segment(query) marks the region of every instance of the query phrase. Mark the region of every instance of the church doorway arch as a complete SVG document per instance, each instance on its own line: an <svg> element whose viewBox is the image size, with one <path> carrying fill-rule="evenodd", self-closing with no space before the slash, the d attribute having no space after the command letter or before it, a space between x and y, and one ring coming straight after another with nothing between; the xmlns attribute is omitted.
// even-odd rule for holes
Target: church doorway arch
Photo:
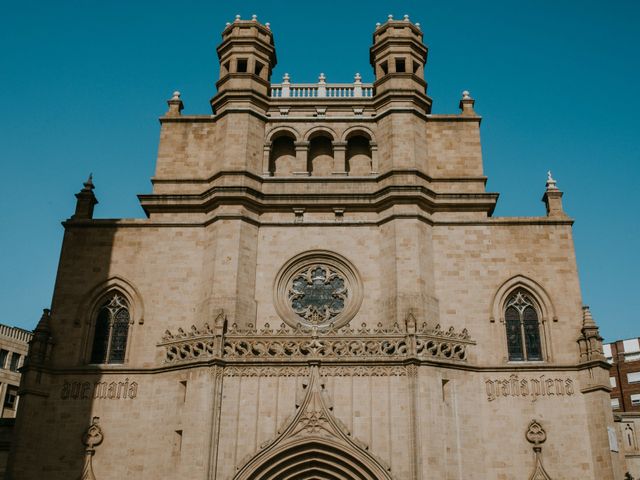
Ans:
<svg viewBox="0 0 640 480"><path fill-rule="evenodd" d="M319 437L300 439L282 446L277 450L248 464L236 475L234 480L391 480L389 473L370 456L348 448L342 443L326 438Z"/></svg>

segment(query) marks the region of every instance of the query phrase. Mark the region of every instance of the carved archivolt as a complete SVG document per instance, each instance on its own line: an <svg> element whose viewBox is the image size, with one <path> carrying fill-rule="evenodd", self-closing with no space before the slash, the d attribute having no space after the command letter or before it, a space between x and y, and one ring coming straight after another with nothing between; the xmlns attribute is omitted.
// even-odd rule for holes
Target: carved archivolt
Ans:
<svg viewBox="0 0 640 480"><path fill-rule="evenodd" d="M238 468L233 480L260 480L274 478L331 478L367 480L391 480L390 468L369 452L367 446L354 438L348 430L332 413L332 407L326 396L326 391L317 366L312 366L308 382L304 386L306 393L302 402L296 406L296 412L286 423L275 438L261 446L259 451Z"/></svg>
<svg viewBox="0 0 640 480"><path fill-rule="evenodd" d="M496 292L492 300L490 307L490 320L504 322L504 312L507 299L515 290L522 289L528 292L534 299L540 311L540 321L545 322L551 319L557 319L555 309L550 297L544 288L538 283L533 280L522 275L516 275L503 283Z"/></svg>

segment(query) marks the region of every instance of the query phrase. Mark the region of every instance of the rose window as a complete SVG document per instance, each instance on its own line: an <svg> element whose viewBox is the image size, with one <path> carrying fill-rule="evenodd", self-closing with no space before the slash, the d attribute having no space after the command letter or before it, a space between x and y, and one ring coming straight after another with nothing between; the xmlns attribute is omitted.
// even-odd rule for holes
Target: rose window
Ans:
<svg viewBox="0 0 640 480"><path fill-rule="evenodd" d="M290 259L281 269L276 278L274 292L274 304L279 317L292 327L308 330L315 328L325 330L332 326L338 328L349 322L357 313L362 302L362 283L354 266L345 258L335 253L321 250L316 250L300 254Z"/></svg>
<svg viewBox="0 0 640 480"><path fill-rule="evenodd" d="M343 277L336 269L329 266L316 264L306 267L297 273L292 279L288 295L288 299L292 309L300 317L301 322L312 325L328 325L339 314L343 311L349 298L349 292Z"/></svg>

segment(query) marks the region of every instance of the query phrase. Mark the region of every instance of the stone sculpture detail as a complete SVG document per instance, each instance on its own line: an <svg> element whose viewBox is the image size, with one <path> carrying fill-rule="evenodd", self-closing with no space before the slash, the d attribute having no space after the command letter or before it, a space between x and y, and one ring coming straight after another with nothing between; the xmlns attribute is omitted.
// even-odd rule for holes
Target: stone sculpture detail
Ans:
<svg viewBox="0 0 640 480"><path fill-rule="evenodd" d="M551 478L544 468L542 463L541 454L542 447L540 446L546 441L547 437L546 432L540 423L533 419L530 423L526 432L525 437L529 443L533 444L533 448L535 460L535 463L533 472L529 478L529 480L551 480Z"/></svg>
<svg viewBox="0 0 640 480"><path fill-rule="evenodd" d="M84 433L82 438L82 442L85 446L85 456L83 468L80 480L96 480L92 466L92 459L95 453L95 448L102 443L104 436L101 428L99 425L99 417L93 417L91 424Z"/></svg>

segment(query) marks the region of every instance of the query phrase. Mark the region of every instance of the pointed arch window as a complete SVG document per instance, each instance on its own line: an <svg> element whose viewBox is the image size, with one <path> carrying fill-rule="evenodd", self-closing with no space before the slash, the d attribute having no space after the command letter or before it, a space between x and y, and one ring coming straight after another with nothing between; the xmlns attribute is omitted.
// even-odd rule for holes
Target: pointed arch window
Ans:
<svg viewBox="0 0 640 480"><path fill-rule="evenodd" d="M117 292L113 292L107 296L101 305L96 315L94 334L90 362L98 364L120 364L124 363L129 330L130 318L129 306L124 297Z"/></svg>
<svg viewBox="0 0 640 480"><path fill-rule="evenodd" d="M517 291L507 299L505 310L505 318L508 352L508 357L510 361L539 361L543 359L542 354L542 348L540 335L539 316L533 299L525 292L521 291Z"/></svg>

